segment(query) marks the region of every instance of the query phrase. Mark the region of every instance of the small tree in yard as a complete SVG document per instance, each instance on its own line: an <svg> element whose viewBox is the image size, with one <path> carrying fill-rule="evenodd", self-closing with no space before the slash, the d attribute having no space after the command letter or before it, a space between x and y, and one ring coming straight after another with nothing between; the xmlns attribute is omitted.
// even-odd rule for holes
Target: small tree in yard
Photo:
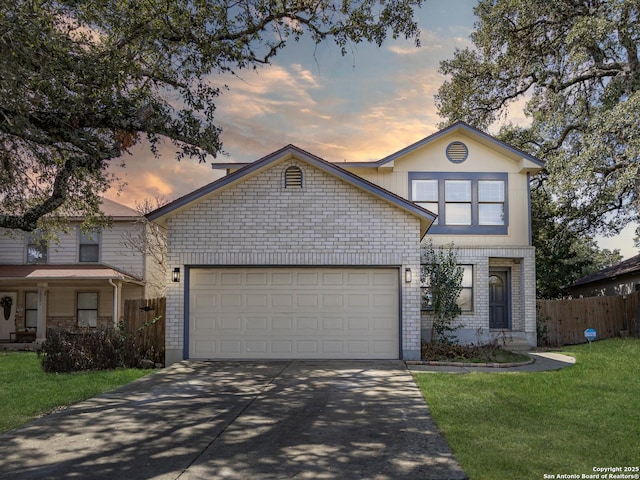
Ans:
<svg viewBox="0 0 640 480"><path fill-rule="evenodd" d="M452 243L443 248L435 249L430 241L427 246L423 248L421 262L421 283L427 287L423 291L423 300L433 311L433 320L431 342L450 344L457 342L455 331L462 327L462 325L453 326L453 322L461 311L457 301L462 288L463 269L458 266L454 247Z"/></svg>

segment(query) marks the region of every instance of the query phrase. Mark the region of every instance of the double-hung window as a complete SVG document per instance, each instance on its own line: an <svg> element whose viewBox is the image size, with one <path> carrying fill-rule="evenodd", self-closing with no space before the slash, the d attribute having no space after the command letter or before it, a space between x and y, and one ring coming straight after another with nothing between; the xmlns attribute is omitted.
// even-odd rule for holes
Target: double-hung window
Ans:
<svg viewBox="0 0 640 480"><path fill-rule="evenodd" d="M46 241L39 230L35 230L35 231L27 235L27 248L26 263L31 264L46 264L48 256L48 246Z"/></svg>
<svg viewBox="0 0 640 480"><path fill-rule="evenodd" d="M97 327L98 309L98 292L79 292L77 295L77 314L78 326L83 327Z"/></svg>
<svg viewBox="0 0 640 480"><path fill-rule="evenodd" d="M444 180L445 192L445 209L444 209L446 225L472 225L472 192L470 180Z"/></svg>
<svg viewBox="0 0 640 480"><path fill-rule="evenodd" d="M25 292L25 328L37 328L38 304L38 292Z"/></svg>
<svg viewBox="0 0 640 480"><path fill-rule="evenodd" d="M81 231L79 233L79 262L83 263L88 262L99 262L100 230L91 230L85 233Z"/></svg>
<svg viewBox="0 0 640 480"><path fill-rule="evenodd" d="M508 204L507 199L508 177L507 173L483 173L411 172L409 176L411 200L438 215L437 221L428 233L506 235L508 231Z"/></svg>
<svg viewBox="0 0 640 480"><path fill-rule="evenodd" d="M439 204L438 205L439 191L438 180L434 179L417 179L412 182L412 198L414 202L432 212L433 213L438 214ZM437 223L437 218L434 224L435 226Z"/></svg>
<svg viewBox="0 0 640 480"><path fill-rule="evenodd" d="M505 225L505 185L503 181L499 180L478 180L478 221L479 225Z"/></svg>
<svg viewBox="0 0 640 480"><path fill-rule="evenodd" d="M456 302L460 308L461 312L469 312L473 311L473 265L459 265L457 266L463 270L463 275L461 285L461 291ZM432 288L430 284L428 275L421 275L421 286L422 310L433 311L433 301ZM426 268L423 264L422 269Z"/></svg>

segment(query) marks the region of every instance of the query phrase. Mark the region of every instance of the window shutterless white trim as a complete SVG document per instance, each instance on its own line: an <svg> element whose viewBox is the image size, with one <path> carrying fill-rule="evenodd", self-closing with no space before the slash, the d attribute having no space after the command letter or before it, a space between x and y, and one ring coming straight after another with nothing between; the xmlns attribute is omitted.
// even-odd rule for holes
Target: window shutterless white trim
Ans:
<svg viewBox="0 0 640 480"><path fill-rule="evenodd" d="M409 179L411 200L439 215L438 220L429 230L429 234L459 234L504 235L508 234L509 219L508 210L508 173L489 173L409 172Z"/></svg>

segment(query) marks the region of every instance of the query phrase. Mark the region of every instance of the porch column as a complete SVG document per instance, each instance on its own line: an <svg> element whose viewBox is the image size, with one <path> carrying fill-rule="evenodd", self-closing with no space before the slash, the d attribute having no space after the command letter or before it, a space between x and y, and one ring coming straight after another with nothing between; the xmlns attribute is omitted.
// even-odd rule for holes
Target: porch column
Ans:
<svg viewBox="0 0 640 480"><path fill-rule="evenodd" d="M38 283L38 296L37 319L36 343L43 343L46 339L47 315L48 283Z"/></svg>
<svg viewBox="0 0 640 480"><path fill-rule="evenodd" d="M113 297L112 314L112 318L113 325L116 329L118 326L120 308L120 304L121 288L122 284L119 282L114 282L110 278L109 282L113 288Z"/></svg>

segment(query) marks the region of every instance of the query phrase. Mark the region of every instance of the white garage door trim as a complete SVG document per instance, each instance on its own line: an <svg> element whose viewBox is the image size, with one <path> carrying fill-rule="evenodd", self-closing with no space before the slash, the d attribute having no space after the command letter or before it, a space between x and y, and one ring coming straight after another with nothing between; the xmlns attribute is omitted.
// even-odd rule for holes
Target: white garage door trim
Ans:
<svg viewBox="0 0 640 480"><path fill-rule="evenodd" d="M399 359L401 352L401 336L400 267L259 266L243 267L203 266L186 266L187 282L185 293L185 358L198 359Z"/></svg>

